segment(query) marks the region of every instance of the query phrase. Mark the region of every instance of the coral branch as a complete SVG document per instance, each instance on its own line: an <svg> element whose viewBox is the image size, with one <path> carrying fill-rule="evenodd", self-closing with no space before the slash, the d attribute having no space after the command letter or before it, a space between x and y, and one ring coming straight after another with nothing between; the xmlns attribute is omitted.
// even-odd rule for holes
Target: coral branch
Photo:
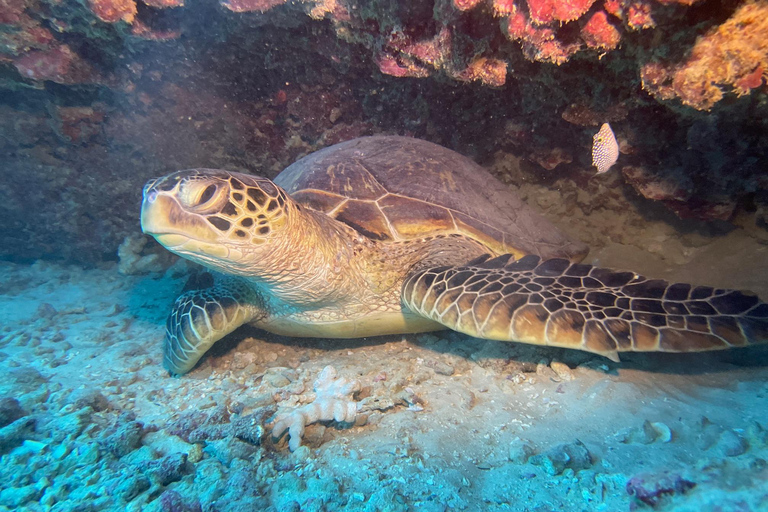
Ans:
<svg viewBox="0 0 768 512"><path fill-rule="evenodd" d="M361 389L359 381L342 378L337 378L337 371L331 366L326 366L320 374L314 384L316 396L315 400L290 412L278 415L273 426L272 433L273 437L278 438L287 430L289 434L289 449L294 452L301 444L301 440L307 425L321 421L333 421L351 423L355 421L358 410L358 404L352 399L352 395Z"/></svg>

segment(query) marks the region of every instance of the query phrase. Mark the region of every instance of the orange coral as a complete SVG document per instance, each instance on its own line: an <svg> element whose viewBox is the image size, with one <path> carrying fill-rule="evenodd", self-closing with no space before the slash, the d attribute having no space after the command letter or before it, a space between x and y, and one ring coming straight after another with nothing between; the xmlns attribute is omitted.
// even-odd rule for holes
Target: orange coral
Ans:
<svg viewBox="0 0 768 512"><path fill-rule="evenodd" d="M496 16L502 16L514 14L517 10L517 6L515 5L514 0L492 0L492 7L493 11Z"/></svg>
<svg viewBox="0 0 768 512"><path fill-rule="evenodd" d="M453 5L459 10L464 11L472 9L482 2L482 0L453 0Z"/></svg>
<svg viewBox="0 0 768 512"><path fill-rule="evenodd" d="M478 80L487 85L496 87L500 87L504 85L506 81L507 67L507 62L497 59L485 57L478 57L472 60L464 71L458 73L457 78L460 80L469 81Z"/></svg>
<svg viewBox="0 0 768 512"><path fill-rule="evenodd" d="M656 97L663 99L678 97L684 104L699 110L709 110L730 90L741 96L762 85L762 79L768 66L768 2L750 2L740 7L726 22L712 29L697 40L686 60L678 65L665 66L658 63L647 63L642 70L643 87Z"/></svg>
<svg viewBox="0 0 768 512"><path fill-rule="evenodd" d="M112 23L120 21L124 21L128 23L132 23L137 13L137 8L134 0L89 0L91 11L101 20L105 22Z"/></svg>

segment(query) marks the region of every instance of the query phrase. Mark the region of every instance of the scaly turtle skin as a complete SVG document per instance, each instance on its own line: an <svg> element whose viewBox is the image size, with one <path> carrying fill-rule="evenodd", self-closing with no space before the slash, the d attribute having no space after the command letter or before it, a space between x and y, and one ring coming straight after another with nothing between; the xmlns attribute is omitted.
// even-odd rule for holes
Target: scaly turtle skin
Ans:
<svg viewBox="0 0 768 512"><path fill-rule="evenodd" d="M311 154L285 169L273 182L261 177L209 169L179 171L146 184L141 216L143 230L173 252L214 270L217 277L213 288L188 292L179 297L168 320L164 351L164 366L174 374L187 373L216 341L247 322L280 335L347 338L450 328L477 337L580 349L616 359L619 351L693 352L743 346L768 340L768 304L747 293L647 279L632 272L618 272L579 264L588 248L567 238L473 161L432 143L409 138L379 136L351 140Z"/></svg>

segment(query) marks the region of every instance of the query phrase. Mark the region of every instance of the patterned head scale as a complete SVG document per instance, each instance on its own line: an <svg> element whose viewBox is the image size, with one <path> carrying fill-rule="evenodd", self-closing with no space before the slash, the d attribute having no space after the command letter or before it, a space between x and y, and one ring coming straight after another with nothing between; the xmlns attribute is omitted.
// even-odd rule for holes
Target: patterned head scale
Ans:
<svg viewBox="0 0 768 512"><path fill-rule="evenodd" d="M619 147L613 132L609 124L605 122L593 137L592 158L592 165L596 167L598 174L606 173L617 161L619 154Z"/></svg>

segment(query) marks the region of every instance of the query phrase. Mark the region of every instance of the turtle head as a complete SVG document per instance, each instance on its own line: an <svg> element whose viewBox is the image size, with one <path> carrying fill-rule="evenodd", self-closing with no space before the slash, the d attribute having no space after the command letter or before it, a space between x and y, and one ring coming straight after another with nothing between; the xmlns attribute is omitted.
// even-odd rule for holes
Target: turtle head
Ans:
<svg viewBox="0 0 768 512"><path fill-rule="evenodd" d="M175 172L165 177L151 180L144 187L141 214L142 230L172 252L216 270L245 274L258 269L258 263L268 254L283 245L287 236L285 229L291 210L298 207L283 190L266 178L212 169L194 169Z"/></svg>

